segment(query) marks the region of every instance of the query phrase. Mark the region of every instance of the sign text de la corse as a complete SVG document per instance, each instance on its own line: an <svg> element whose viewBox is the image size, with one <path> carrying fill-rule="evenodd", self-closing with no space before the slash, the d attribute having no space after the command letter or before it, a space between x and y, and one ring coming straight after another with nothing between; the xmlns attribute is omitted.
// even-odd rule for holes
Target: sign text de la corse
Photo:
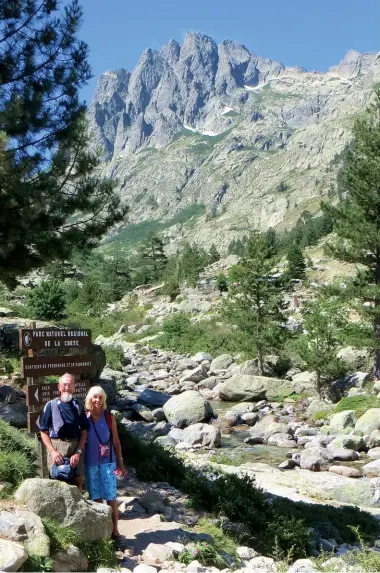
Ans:
<svg viewBox="0 0 380 573"><path fill-rule="evenodd" d="M91 346L91 331L87 330L53 329L20 329L20 349L25 350L33 350L47 348L65 349L72 348L83 348Z"/></svg>

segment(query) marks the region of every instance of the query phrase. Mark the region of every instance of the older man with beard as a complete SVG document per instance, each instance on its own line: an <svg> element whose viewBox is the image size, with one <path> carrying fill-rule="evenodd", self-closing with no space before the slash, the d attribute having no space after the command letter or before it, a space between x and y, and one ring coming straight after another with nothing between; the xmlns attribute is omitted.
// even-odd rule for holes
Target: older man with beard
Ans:
<svg viewBox="0 0 380 573"><path fill-rule="evenodd" d="M61 465L64 457L70 459L70 465L77 469L77 474L73 481L82 492L83 488L84 465L83 462L83 452L87 437L88 421L82 405L77 402L73 395L75 387L75 377L67 373L59 378L58 388L60 393L60 397L50 401L45 406L40 426L41 434L41 438L48 451L48 467L50 474L54 464Z"/></svg>

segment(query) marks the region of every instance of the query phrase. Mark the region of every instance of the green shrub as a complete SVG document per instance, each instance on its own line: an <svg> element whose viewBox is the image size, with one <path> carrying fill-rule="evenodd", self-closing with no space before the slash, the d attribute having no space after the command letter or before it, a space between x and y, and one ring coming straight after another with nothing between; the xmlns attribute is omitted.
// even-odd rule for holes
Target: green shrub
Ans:
<svg viewBox="0 0 380 573"><path fill-rule="evenodd" d="M105 347L106 362L112 370L122 370L124 355L123 350L119 347Z"/></svg>
<svg viewBox="0 0 380 573"><path fill-rule="evenodd" d="M155 346L160 347L184 354L189 353L194 354L200 351L208 352L212 355L216 356L224 353L233 354L239 353L244 355L244 358L253 358L255 353L246 337L239 331L227 327L214 320L192 323L188 315L183 313L177 313L165 319L162 328L163 334L154 341Z"/></svg>
<svg viewBox="0 0 380 573"><path fill-rule="evenodd" d="M225 559L218 551L214 545L206 542L200 542L188 544L182 552L178 556L178 561L188 566L192 561L197 560L202 566L214 566L220 569L228 567Z"/></svg>
<svg viewBox="0 0 380 573"><path fill-rule="evenodd" d="M14 427L5 421L0 419L0 452L3 453L19 452L24 454L32 462L36 461L37 457L36 445L33 439L29 438L25 432Z"/></svg>
<svg viewBox="0 0 380 573"><path fill-rule="evenodd" d="M352 410L356 411L357 415L361 415L367 410L371 408L376 408L380 407L380 402L375 396L361 395L356 396L350 396L342 398L337 404L334 410L334 413L338 413L347 410Z"/></svg>
<svg viewBox="0 0 380 573"><path fill-rule="evenodd" d="M115 546L113 541L103 539L103 540L81 543L78 545L88 559L88 571L96 571L100 568L108 568L113 569L117 564L117 560L115 554Z"/></svg>
<svg viewBox="0 0 380 573"><path fill-rule="evenodd" d="M31 572L48 572L53 570L53 560L49 557L43 557L39 555L30 552L27 559L24 563L20 571Z"/></svg>
<svg viewBox="0 0 380 573"><path fill-rule="evenodd" d="M219 291L222 292L227 292L228 290L228 280L226 276L223 274L221 273L217 275L216 280L216 285Z"/></svg>
<svg viewBox="0 0 380 573"><path fill-rule="evenodd" d="M65 314L65 294L61 283L55 280L46 280L27 294L26 301L26 305L31 317L36 319L47 320L58 320L63 318Z"/></svg>
<svg viewBox="0 0 380 573"><path fill-rule="evenodd" d="M16 486L24 480L36 476L36 466L26 454L22 451L0 451L0 481L8 482L15 486Z"/></svg>

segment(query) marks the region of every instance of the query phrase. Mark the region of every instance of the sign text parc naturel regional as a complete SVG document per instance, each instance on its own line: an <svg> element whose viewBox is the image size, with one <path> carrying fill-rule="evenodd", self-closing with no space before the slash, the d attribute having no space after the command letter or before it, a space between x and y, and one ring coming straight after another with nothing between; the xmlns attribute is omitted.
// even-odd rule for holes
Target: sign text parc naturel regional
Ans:
<svg viewBox="0 0 380 573"><path fill-rule="evenodd" d="M87 330L63 329L58 329L49 328L45 329L21 329L19 335L20 339L19 344L21 350L34 350L48 348L66 349L73 348L85 348L91 346L91 331Z"/></svg>

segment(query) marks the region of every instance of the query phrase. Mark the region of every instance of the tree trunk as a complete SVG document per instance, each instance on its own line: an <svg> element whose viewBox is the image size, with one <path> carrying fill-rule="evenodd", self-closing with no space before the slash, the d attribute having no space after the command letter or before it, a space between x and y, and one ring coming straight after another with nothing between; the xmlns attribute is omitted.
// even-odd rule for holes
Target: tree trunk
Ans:
<svg viewBox="0 0 380 573"><path fill-rule="evenodd" d="M265 374L264 369L264 365L262 349L261 347L258 347L258 368L260 376Z"/></svg>

